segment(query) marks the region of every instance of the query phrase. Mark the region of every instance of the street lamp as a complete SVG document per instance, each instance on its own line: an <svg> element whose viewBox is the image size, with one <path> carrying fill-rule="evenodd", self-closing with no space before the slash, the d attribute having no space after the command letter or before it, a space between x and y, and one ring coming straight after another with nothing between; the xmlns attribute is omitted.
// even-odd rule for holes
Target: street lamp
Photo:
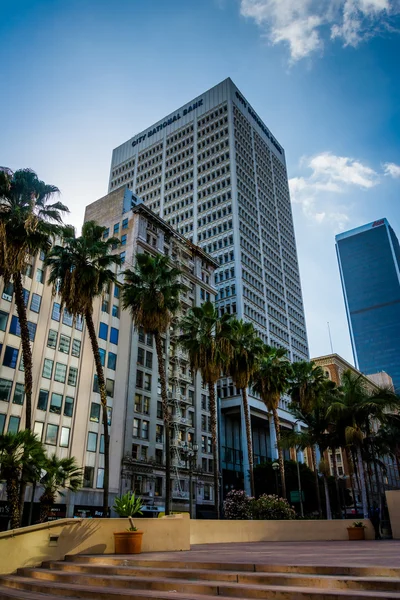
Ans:
<svg viewBox="0 0 400 600"><path fill-rule="evenodd" d="M279 488L278 479L279 463L277 462L273 462L272 465L273 471L274 469L276 484L276 493L278 497L279 495Z"/></svg>
<svg viewBox="0 0 400 600"><path fill-rule="evenodd" d="M190 518L193 518L193 491L192 487L193 479L193 471L197 466L197 458L199 447L199 445L195 442L190 450L186 441L184 449L187 463L188 461L189 471L189 510Z"/></svg>

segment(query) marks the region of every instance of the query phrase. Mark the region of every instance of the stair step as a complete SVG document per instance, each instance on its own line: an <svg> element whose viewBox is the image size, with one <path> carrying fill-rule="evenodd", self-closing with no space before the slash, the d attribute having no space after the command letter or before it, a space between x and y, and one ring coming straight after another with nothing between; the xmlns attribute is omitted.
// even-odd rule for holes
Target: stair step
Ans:
<svg viewBox="0 0 400 600"><path fill-rule="evenodd" d="M319 588L352 589L360 589L388 591L400 591L400 578L388 577L357 577L324 575L289 573L271 573L267 572L257 573L250 572L246 573L230 571L208 571L200 569L191 569L189 574L187 569L142 567L98 565L79 563L69 563L59 561L45 565L52 572L83 574L98 574L112 576L134 577L149 576L159 578L167 578L197 580L207 580L268 585L278 585L311 586ZM20 573L24 576L24 569Z"/></svg>
<svg viewBox="0 0 400 600"><path fill-rule="evenodd" d="M112 598L120 600L143 600L143 598L153 598L159 600L170 600L174 598L178 600L215 600L216 595L221 600L235 597L244 600L262 599L277 600L362 600L370 599L381 600L400 600L400 593L392 592L380 592L372 591L319 589L291 586L286 587L274 586L249 585L224 583L215 587L215 593L201 593L192 582L185 582L185 588L178 592L178 588L182 582L177 580L168 580L170 590L146 589L125 589L120 587L91 585L80 583L75 578L74 583L66 583L49 581L17 576L0 577L0 597L4 586L15 589L32 592L47 593L68 598L86 598L96 600ZM206 586L197 586L197 588Z"/></svg>

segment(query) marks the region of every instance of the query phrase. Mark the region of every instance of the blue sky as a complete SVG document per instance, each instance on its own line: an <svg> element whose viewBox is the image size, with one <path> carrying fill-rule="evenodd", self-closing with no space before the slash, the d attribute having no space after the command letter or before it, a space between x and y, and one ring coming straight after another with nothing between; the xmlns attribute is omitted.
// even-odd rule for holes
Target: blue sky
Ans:
<svg viewBox="0 0 400 600"><path fill-rule="evenodd" d="M60 187L63 200L71 209L70 221L80 226L85 205L106 194L112 148L230 75L285 149L291 189L311 356L330 353L327 320L331 326L334 350L352 362L352 357L334 247L334 233L386 216L400 236L400 65L400 0L179 0L68 0L0 0L0 57L2 65L0 163L11 168L32 167L41 178Z"/></svg>

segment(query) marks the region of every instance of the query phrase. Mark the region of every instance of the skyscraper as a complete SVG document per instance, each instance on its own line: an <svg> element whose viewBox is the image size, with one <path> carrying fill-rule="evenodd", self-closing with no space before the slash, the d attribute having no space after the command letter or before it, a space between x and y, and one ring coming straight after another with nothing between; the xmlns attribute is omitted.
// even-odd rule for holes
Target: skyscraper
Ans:
<svg viewBox="0 0 400 600"><path fill-rule="evenodd" d="M308 359L308 347L284 150L232 81L228 78L130 139L113 151L109 185L109 193L123 186L139 195L148 206L181 234L200 246L219 263L215 281L218 293L216 299L220 312L232 313L253 323L263 341L286 349L291 360ZM221 405L221 453L225 488L240 483L248 469L248 463L240 395L228 379L221 379L218 388ZM255 462L276 456L276 447L271 420L259 398L250 396ZM287 411L287 402L283 400L280 407L282 424L289 426L293 420Z"/></svg>
<svg viewBox="0 0 400 600"><path fill-rule="evenodd" d="M400 249L397 237L386 219L381 219L336 236L336 246L354 357L357 368L366 374L376 373L384 370L392 377L395 389L400 389Z"/></svg>

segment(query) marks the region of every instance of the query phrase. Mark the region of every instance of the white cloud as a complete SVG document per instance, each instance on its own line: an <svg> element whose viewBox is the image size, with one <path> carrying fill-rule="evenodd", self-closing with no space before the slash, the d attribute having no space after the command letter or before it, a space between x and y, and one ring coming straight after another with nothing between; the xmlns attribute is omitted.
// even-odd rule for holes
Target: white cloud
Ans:
<svg viewBox="0 0 400 600"><path fill-rule="evenodd" d="M386 163L383 165L384 169L384 173L386 176L390 176L394 178L400 178L400 165L398 165L394 163Z"/></svg>
<svg viewBox="0 0 400 600"><path fill-rule="evenodd" d="M388 28L394 15L400 12L400 0L240 0L240 7L241 15L253 19L268 37L272 44L285 43L289 46L292 62L302 59L317 51L322 51L326 35L329 31L331 39L341 39L344 46L356 46L363 40L378 34Z"/></svg>
<svg viewBox="0 0 400 600"><path fill-rule="evenodd" d="M363 164L358 160L348 157L337 156L329 152L325 152L311 157L304 157L301 161L301 166L311 170L311 174L307 176L296 177L289 179L289 184L292 201L300 205L305 216L311 220L321 224L327 222L334 223L336 229L343 230L349 220L348 207L343 203L338 202L338 195L344 194L352 189L356 188L367 190L380 183L378 173L373 169Z"/></svg>

